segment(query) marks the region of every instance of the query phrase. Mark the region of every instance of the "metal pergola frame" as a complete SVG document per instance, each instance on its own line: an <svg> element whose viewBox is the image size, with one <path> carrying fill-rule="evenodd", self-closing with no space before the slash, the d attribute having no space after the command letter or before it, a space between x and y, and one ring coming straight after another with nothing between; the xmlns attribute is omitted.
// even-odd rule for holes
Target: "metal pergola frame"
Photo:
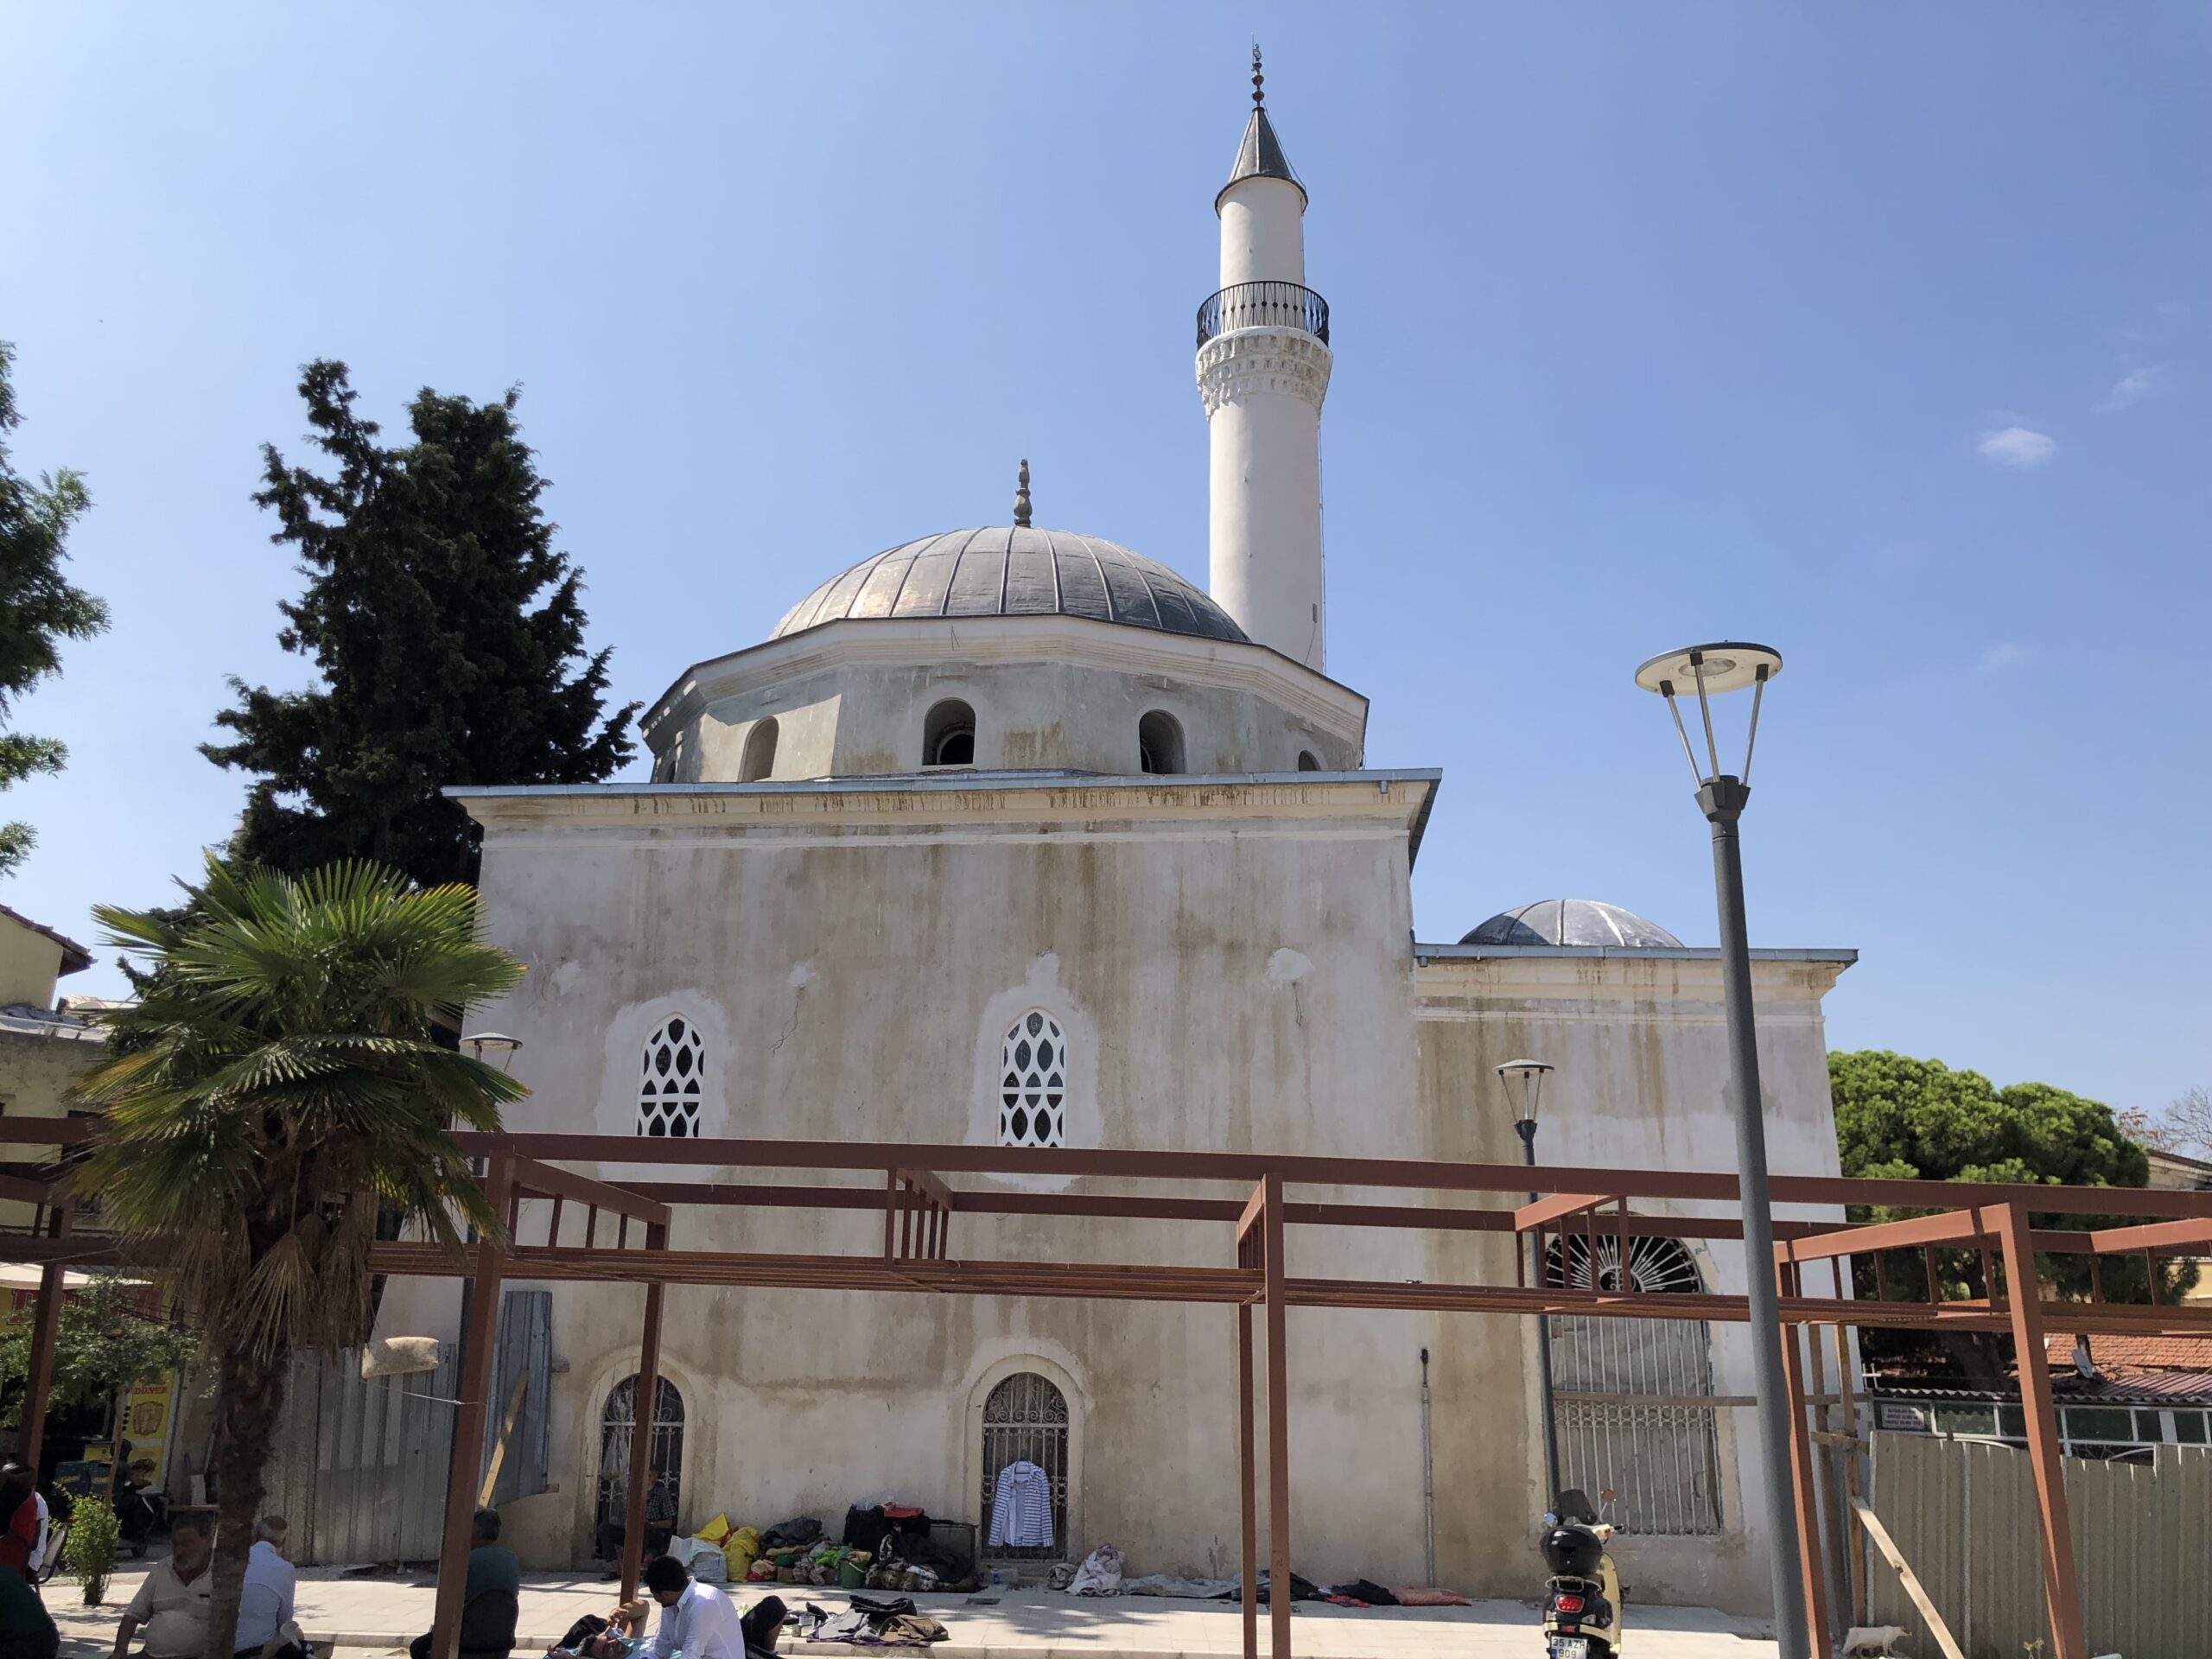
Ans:
<svg viewBox="0 0 2212 1659"><path fill-rule="evenodd" d="M419 1241L378 1243L371 1262L377 1274L461 1278L471 1282L434 1624L433 1659L455 1659L471 1516L485 1441L489 1376L502 1278L642 1284L639 1399L650 1402L658 1379L664 1294L669 1284L1221 1304L1234 1308L1244 1654L1258 1659L1257 1394L1267 1396L1268 1563L1274 1586L1290 1584L1287 1312L1318 1307L1747 1321L1748 1298L1735 1294L1570 1287L1528 1283L1528 1251L1515 1249L1515 1283L1434 1283L1288 1275L1284 1239L1293 1225L1533 1235L1539 1261L1550 1236L1743 1239L1735 1214L1644 1214L1634 1199L1736 1208L1733 1174L1237 1153L1004 1148L957 1145L470 1133L455 1135L505 1230L455 1251ZM2047 1327L2097 1334L2212 1335L2212 1306L2159 1304L2157 1262L2212 1252L2212 1193L1777 1175L1771 1194L1778 1205L1925 1210L1923 1217L1875 1224L1777 1220L1774 1254L1791 1406L1795 1508L1814 1649L1829 1643L1815 1444L1838 1440L1810 1427L1807 1408L1822 1402L1818 1326L1834 1327L1840 1365L1846 1328L1936 1328L2008 1334L2014 1341L2037 1497L2042 1574L2056 1659L2088 1659L2044 1339ZM961 1259L950 1252L952 1217L963 1212L1172 1222L1228 1228L1233 1266ZM0 1173L0 1194L43 1206L35 1232L0 1239L0 1260L41 1264L22 1444L36 1452L66 1267L112 1265L158 1272L161 1251L73 1230L73 1206L50 1163ZM671 1248L677 1208L774 1208L879 1212L884 1224L880 1253L792 1255ZM1846 1261L1895 1250L1980 1252L1985 1298L1944 1301L1933 1273L1926 1300L1847 1295ZM634 1597L641 1567L652 1412L640 1409L632 1429L621 1594ZM1010 1173L1113 1180L1139 1190L1049 1193L955 1186L948 1177ZM2094 1264L2111 1255L2142 1255L2152 1265L2150 1304L2107 1302ZM2052 1300L2043 1286L2037 1255L2088 1255L2093 1266L2091 1300ZM87 1138L91 1123L16 1121L0 1128L9 1142L65 1147ZM726 1179L729 1171L880 1173L881 1187ZM570 1162L671 1166L699 1179L604 1180L559 1167ZM1285 1190L1299 1185L1421 1195L1422 1202L1293 1201ZM1270 1655L1291 1656L1290 1600L1270 1597ZM2036 1228L2032 1215L2121 1218L2128 1224L2091 1231ZM1155 1182L1225 1184L1245 1196L1193 1197L1141 1190ZM1832 1294L1808 1294L1804 1268L1829 1262ZM1266 1322L1265 1376L1255 1375L1254 1311ZM1815 1384L1808 1393L1800 1332L1809 1326ZM524 1202L547 1205L541 1236Z"/></svg>

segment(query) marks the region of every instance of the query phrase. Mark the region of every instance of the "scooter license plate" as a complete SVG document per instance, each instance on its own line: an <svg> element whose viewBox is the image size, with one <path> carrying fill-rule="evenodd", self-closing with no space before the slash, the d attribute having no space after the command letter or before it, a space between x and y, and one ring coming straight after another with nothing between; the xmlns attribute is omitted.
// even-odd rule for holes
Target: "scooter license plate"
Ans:
<svg viewBox="0 0 2212 1659"><path fill-rule="evenodd" d="M1589 1659L1589 1641L1586 1637L1554 1637L1551 1645L1549 1659Z"/></svg>

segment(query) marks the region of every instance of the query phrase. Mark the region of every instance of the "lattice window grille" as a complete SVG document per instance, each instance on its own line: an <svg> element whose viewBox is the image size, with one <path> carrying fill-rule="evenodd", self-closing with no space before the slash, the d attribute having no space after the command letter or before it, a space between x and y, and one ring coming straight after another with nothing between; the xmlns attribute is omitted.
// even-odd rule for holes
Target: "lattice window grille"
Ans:
<svg viewBox="0 0 2212 1659"><path fill-rule="evenodd" d="M1552 1356L1563 1485L1618 1492L1612 1516L1623 1530L1654 1535L1712 1535L1722 1531L1717 1408L1702 1402L1714 1395L1707 1327L1703 1321L1554 1316L1551 1321ZM1571 1236L1548 1247L1544 1274L1548 1285L1613 1291L1622 1289L1622 1249L1618 1235ZM1675 1239L1631 1235L1627 1242L1628 1285L1638 1293L1701 1292L1703 1281L1689 1250Z"/></svg>
<svg viewBox="0 0 2212 1659"><path fill-rule="evenodd" d="M706 1058L704 1043L690 1020L673 1015L650 1035L644 1048L636 1133L642 1137L697 1137L701 1133L701 1101Z"/></svg>
<svg viewBox="0 0 2212 1659"><path fill-rule="evenodd" d="M1065 1036L1059 1024L1045 1011L1032 1009L1018 1019L1005 1036L1002 1047L999 1141L1001 1145L1051 1147L1064 1144L1067 1062Z"/></svg>
<svg viewBox="0 0 2212 1659"><path fill-rule="evenodd" d="M987 1547L985 1553L992 1560L1058 1560L1071 1553L1067 1526L1070 1413L1065 1395L1047 1377L1022 1371L997 1382L987 1397L982 1415L981 1538L988 1539L999 1474L1008 1464L1027 1459L1046 1471L1050 1494L1054 1545L1037 1548Z"/></svg>

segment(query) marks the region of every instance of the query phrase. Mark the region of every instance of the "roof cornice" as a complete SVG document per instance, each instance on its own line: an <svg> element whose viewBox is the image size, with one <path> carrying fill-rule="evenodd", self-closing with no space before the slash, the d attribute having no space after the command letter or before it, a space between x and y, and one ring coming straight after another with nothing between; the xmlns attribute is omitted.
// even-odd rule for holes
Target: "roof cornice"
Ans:
<svg viewBox="0 0 2212 1659"><path fill-rule="evenodd" d="M1051 662L1131 673L1172 676L1197 683L1261 695L1327 730L1358 743L1363 737L1369 702L1364 696L1262 645L1212 639L1117 623L1057 614L975 617L847 619L692 664L658 699L639 722L649 746L658 749L663 732L688 724L712 704L839 667L917 664L933 667L954 661L984 665Z"/></svg>

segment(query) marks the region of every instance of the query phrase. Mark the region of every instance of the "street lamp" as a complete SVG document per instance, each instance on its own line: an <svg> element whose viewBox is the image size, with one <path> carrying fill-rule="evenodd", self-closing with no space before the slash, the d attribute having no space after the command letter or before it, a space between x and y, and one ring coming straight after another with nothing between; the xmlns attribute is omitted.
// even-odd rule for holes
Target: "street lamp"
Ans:
<svg viewBox="0 0 2212 1659"><path fill-rule="evenodd" d="M502 1072L510 1072L513 1056L523 1045L521 1040L499 1033L480 1033L461 1039L471 1049L474 1058L480 1063L486 1060L487 1051L496 1056Z"/></svg>
<svg viewBox="0 0 2212 1659"><path fill-rule="evenodd" d="M1534 1167L1539 1102L1545 1077L1554 1069L1548 1063L1529 1059L1504 1062L1495 1068L1516 1115L1516 1128L1523 1144L1525 1165ZM1538 1350L1547 1486L1546 1505L1555 1504L1560 1488L1560 1469L1556 1427L1548 1315L1538 1314ZM1541 1290L1544 1284L1544 1267L1533 1235L1529 1240L1531 1286ZM1535 1203L1538 1196L1532 1191L1529 1201Z"/></svg>
<svg viewBox="0 0 2212 1659"><path fill-rule="evenodd" d="M1748 779L1764 688L1783 666L1780 654L1765 646L1732 641L1681 648L1651 658L1637 668L1637 684L1665 698L1695 784L1695 798L1711 824L1726 1023L1731 1052L1749 1315L1779 1659L1809 1659L1808 1616L1796 1529L1785 1519L1796 1514L1796 1500L1789 1459L1792 1427L1780 1321L1738 822L1748 798ZM1712 697L1749 688L1753 693L1741 772L1722 772L1711 711ZM1700 768L1677 701L1677 695L1695 694L1708 762Z"/></svg>

